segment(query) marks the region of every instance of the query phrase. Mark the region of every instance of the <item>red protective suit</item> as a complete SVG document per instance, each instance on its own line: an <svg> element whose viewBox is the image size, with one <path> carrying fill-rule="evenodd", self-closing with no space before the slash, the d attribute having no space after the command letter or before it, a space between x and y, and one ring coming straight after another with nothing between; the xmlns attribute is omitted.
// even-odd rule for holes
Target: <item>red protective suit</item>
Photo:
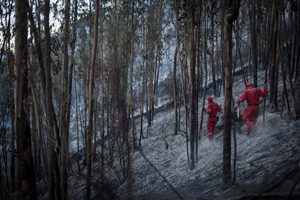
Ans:
<svg viewBox="0 0 300 200"><path fill-rule="evenodd" d="M258 88L254 88L253 85L249 85L243 93L243 94L238 100L238 102L242 103L243 102L247 99L248 107L244 112L243 115L243 119L245 123L247 126L247 133L249 133L255 125L258 117L259 107L259 97L266 97L268 93L267 87L264 87L264 91Z"/></svg>
<svg viewBox="0 0 300 200"><path fill-rule="evenodd" d="M217 103L213 102L210 102L206 110L204 107L204 111L209 114L208 120L207 123L207 128L208 136L210 140L213 139L213 134L216 126L217 120L217 112L221 112L221 108Z"/></svg>

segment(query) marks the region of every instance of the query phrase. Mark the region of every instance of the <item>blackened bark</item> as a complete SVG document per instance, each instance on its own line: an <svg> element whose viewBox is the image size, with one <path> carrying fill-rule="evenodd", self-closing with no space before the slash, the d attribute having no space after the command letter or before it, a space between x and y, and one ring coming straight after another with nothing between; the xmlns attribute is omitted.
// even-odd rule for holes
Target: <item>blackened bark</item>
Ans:
<svg viewBox="0 0 300 200"><path fill-rule="evenodd" d="M27 12L26 1L20 0L15 0L16 25L15 44L15 86L14 90L15 98L15 106L16 128L17 142L18 164L18 183L19 199L37 199L35 176L31 146L31 133L29 125L29 120L27 99L28 95L28 80L27 55L28 51L27 46Z"/></svg>
<svg viewBox="0 0 300 200"><path fill-rule="evenodd" d="M174 6L176 18L176 42L178 53L178 58L180 69L181 88L181 90L183 97L184 106L186 110L186 117L189 124L190 122L190 118L187 107L186 87L184 76L184 72L181 52L180 47L180 39L179 35L180 31L180 25L178 21L179 21L179 9L180 5L178 4L181 3L177 0L175 0Z"/></svg>
<svg viewBox="0 0 300 200"><path fill-rule="evenodd" d="M47 0L45 2L45 55L45 65L46 87L46 104L47 121L49 129L47 136L48 162L48 188L49 200L51 200L55 199L55 195L54 174L54 169L53 165L54 157L54 135L53 124L54 120L52 112L52 89L51 68L51 61L50 56L51 52L50 41L49 15L50 7L50 2L51 1Z"/></svg>
<svg viewBox="0 0 300 200"><path fill-rule="evenodd" d="M232 28L233 22L237 19L239 11L240 4L240 0L236 0L232 1L230 0L226 0L225 5L226 20L225 31L225 58L226 56L225 63L225 87L224 118L223 141L223 187L226 188L230 187L232 183L231 180L231 110L232 88Z"/></svg>
<svg viewBox="0 0 300 200"><path fill-rule="evenodd" d="M280 36L281 20L280 14L282 5L282 1L278 1L277 3L276 1L276 7L275 5L276 11L276 19L275 23L277 23L277 35L276 40L275 42L277 43L276 50L275 65L274 80L273 97L273 103L276 111L278 108L278 102L277 98L278 96L278 89L279 73L279 69L280 51L280 47L278 41L280 40L278 40Z"/></svg>
<svg viewBox="0 0 300 200"><path fill-rule="evenodd" d="M269 72L270 86L270 102L273 102L274 96L274 86L275 68L276 58L277 38L277 23L275 23L275 27L273 33L272 40L272 44L270 52L270 68Z"/></svg>
<svg viewBox="0 0 300 200"><path fill-rule="evenodd" d="M250 36L251 34L251 39L252 61L253 79L253 83L254 87L257 87L257 35L256 18L256 0L252 0L251 3L251 8L249 11L251 14L250 27L251 25L251 31ZM249 6L250 8L250 5Z"/></svg>
<svg viewBox="0 0 300 200"><path fill-rule="evenodd" d="M295 112L294 117L297 118L295 119L300 118L300 68L299 64L300 60L300 44L298 44L298 52L296 68L296 76L295 87L294 102Z"/></svg>
<svg viewBox="0 0 300 200"><path fill-rule="evenodd" d="M178 126L177 109L177 92L178 94L177 89L177 84L176 80L177 68L177 47L176 47L174 56L174 60L173 75L173 93L174 97L173 95L174 101L174 121L175 119L174 128L174 135L177 135Z"/></svg>
<svg viewBox="0 0 300 200"><path fill-rule="evenodd" d="M91 68L90 73L89 94L89 105L88 112L89 110L88 119L88 125L87 146L87 184L86 195L86 199L89 200L91 196L91 163L92 143L93 129L93 125L92 123L93 119L94 91L94 82L95 72L96 58L98 35L98 25L99 5L99 0L96 0L95 5L95 9L94 30L94 40L92 58Z"/></svg>
<svg viewBox="0 0 300 200"><path fill-rule="evenodd" d="M213 84L213 88L214 96L217 96L216 78L215 75L216 77L215 72L214 57L214 2L211 2L210 19L211 17L211 37L210 35L211 41L211 53L210 51L211 61L212 76Z"/></svg>
<svg viewBox="0 0 300 200"><path fill-rule="evenodd" d="M12 149L11 152L11 167L10 171L11 177L11 186L10 188L12 193L16 192L15 191L15 133L14 129L15 131L14 123L15 121L13 112L11 112L11 128L12 126L11 137L12 137L11 140L12 140L11 145L12 146L11 149Z"/></svg>
<svg viewBox="0 0 300 200"><path fill-rule="evenodd" d="M195 167L195 142L197 131L197 124L198 120L197 109L197 99L196 92L197 84L196 80L195 61L195 51L194 36L194 32L195 10L195 2L196 1L192 0L189 5L190 6L188 14L189 26L189 92L190 114L190 128L191 134L190 143L190 151L191 163L190 168L192 171Z"/></svg>
<svg viewBox="0 0 300 200"><path fill-rule="evenodd" d="M207 50L207 32L206 30L204 33L204 62L205 78L205 82L203 96L202 107L202 109L205 105L206 94L207 80L208 76L207 78L207 58L206 54ZM207 28L207 22L206 9L204 9L204 18L205 26L204 24L205 28L204 27L205 31ZM202 110L201 115L200 126L199 130L201 130L202 129L203 119L204 112L203 109L200 110ZM199 140L201 139L201 134L198 135L200 135ZM206 7L206 4L203 5Z"/></svg>
<svg viewBox="0 0 300 200"><path fill-rule="evenodd" d="M68 82L69 84L68 77L69 79L68 68L69 70L68 61L69 57L68 56L69 32L70 4L70 0L65 0L65 14L63 32L63 53L62 74L62 84L63 82L62 90L63 90L62 94L62 98L61 107L62 105L61 114L61 143L62 141L61 148L62 152L61 157L61 162L62 166L61 170L61 174L63 194L63 198L64 200L68 199L68 183L69 169L68 165L69 159L69 131L68 133L69 127L68 129L69 124L67 118L67 103L66 103L70 97L68 93Z"/></svg>

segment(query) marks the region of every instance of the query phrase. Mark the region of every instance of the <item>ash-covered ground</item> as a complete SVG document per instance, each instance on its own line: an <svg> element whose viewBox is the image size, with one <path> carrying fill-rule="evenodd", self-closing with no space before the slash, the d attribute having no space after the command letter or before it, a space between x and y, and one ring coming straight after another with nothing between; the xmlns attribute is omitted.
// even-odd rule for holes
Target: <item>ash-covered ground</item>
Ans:
<svg viewBox="0 0 300 200"><path fill-rule="evenodd" d="M215 134L213 141L209 141L206 134L206 126L207 114L204 118L203 126L201 131L202 135L199 145L196 168L192 170L189 169L187 158L187 148L186 137L182 132L175 136L174 133L174 110L168 109L155 115L152 127L147 138L142 140L142 151L148 160L146 160L138 150L133 153L133 164L132 168L133 182L133 199L245 199L256 195L263 199L284 199L288 197L294 186L295 186L292 198L299 198L300 188L300 182L296 184L300 176L300 120L294 120L288 115L285 106L283 113L270 107L267 100L265 115L265 122L263 122L263 103L260 104L260 112L258 120L254 130L249 137L246 134L246 125L241 126L242 133L236 132L237 155L236 160L236 184L225 190L222 186L223 140L223 130ZM241 80L234 83L233 91L235 102L245 89ZM114 190L120 199L127 199L127 184L125 183ZM213 99L219 104L224 105L224 96ZM231 158L233 171L234 146L233 133L232 135L232 153ZM181 118L181 130L185 130L185 119ZM279 83L279 94L282 90L282 83ZM241 113L245 109L246 102L243 103ZM262 90L263 84L263 80L258 84ZM222 126L222 119L219 119L218 125ZM184 116L185 112L182 107L181 116ZM200 100L199 107L203 104ZM168 149L166 149L166 141L168 145ZM201 116L201 112L199 112L199 119ZM148 127L146 123L144 130ZM263 76L262 72L258 75Z"/></svg>

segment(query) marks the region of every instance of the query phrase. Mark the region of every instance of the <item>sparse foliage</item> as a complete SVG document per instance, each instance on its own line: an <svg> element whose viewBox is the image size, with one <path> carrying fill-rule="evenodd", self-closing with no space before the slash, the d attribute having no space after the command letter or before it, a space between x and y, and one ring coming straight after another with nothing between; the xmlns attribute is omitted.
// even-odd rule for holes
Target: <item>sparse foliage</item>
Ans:
<svg viewBox="0 0 300 200"><path fill-rule="evenodd" d="M250 81L259 88L260 78L269 86L269 96L264 100L264 111L281 112L281 117L295 120L300 118L300 3L295 0L286 1L232 0L211 0L207 1L191 0L145 0L86 1L80 0L50 1L31 0L1 0L0 5L0 164L0 199L40 199L46 195L50 199L70 199L77 196L88 199L92 198L93 191L115 198L109 185L114 176L121 184L126 182L127 190L126 199L133 199L134 152L143 149L143 140L149 139L162 102L169 102L163 109L174 108L174 118L168 123L172 128L160 131L174 130L174 135L184 135L188 165L191 171L196 168L198 159L198 142L206 138L205 131L202 127L204 115L201 111L208 94L217 97L224 93L223 162L223 185L226 189L232 185L231 162L231 137L232 85L236 80L237 75L243 76L243 85ZM264 70L265 77L257 76L260 70ZM164 141L169 150L168 141Z"/></svg>

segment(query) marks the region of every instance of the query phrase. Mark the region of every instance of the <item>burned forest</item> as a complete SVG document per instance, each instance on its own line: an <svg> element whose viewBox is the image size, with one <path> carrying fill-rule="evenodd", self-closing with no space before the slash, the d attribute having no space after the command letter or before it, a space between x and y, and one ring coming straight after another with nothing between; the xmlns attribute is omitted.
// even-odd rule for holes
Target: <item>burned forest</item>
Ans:
<svg viewBox="0 0 300 200"><path fill-rule="evenodd" d="M133 200L214 199L218 200L267 199L285 200L300 199L300 0L293 0L85 0L0 0L0 200L112 200L116 199Z"/></svg>

